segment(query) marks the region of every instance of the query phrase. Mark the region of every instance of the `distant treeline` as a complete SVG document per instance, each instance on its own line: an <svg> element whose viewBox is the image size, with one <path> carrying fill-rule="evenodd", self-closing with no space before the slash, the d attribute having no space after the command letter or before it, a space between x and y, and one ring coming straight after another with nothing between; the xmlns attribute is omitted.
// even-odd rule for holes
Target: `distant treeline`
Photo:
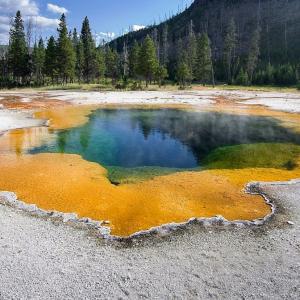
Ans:
<svg viewBox="0 0 300 300"><path fill-rule="evenodd" d="M18 11L11 27L8 46L0 59L0 87L33 86L39 86L52 84L83 83L96 83L109 79L117 87L126 89L130 81L132 85L131 88L138 89L153 83L160 85L165 84L166 80L177 82L182 88L193 82L204 84L215 84L216 78L220 83L220 78L229 84L250 85L250 84L295 85L298 81L298 66L287 64L273 66L269 63L263 67L259 64L260 48L259 50L260 32L259 26L254 30L246 56L240 57L236 54L237 40L237 30L233 18L228 24L224 38L224 47L221 61L216 62L212 57L211 43L207 33L195 34L192 20L188 27L188 35L183 39L179 38L172 47L172 57L170 53L170 46L168 38L168 29L165 25L158 43L157 32L146 35L141 41L127 45L125 38L121 51L117 51L112 44L97 46L92 36L88 18L84 19L80 34L76 29L69 31L67 27L65 15L61 15L57 37L51 36L46 42L41 38L31 48L28 44L20 11Z"/></svg>

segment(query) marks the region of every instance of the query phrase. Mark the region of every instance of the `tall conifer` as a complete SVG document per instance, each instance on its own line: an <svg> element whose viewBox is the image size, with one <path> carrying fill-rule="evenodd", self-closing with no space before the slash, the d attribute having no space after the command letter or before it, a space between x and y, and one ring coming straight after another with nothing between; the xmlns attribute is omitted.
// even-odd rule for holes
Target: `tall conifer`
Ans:
<svg viewBox="0 0 300 300"><path fill-rule="evenodd" d="M70 38L68 33L65 15L63 14L61 17L59 26L58 31L59 35L57 43L57 55L58 69L59 75L62 80L63 83L66 83L74 77L75 73L75 55L71 39Z"/></svg>
<svg viewBox="0 0 300 300"><path fill-rule="evenodd" d="M45 59L44 66L45 74L51 78L52 85L54 83L54 79L58 74L57 57L57 53L56 42L53 36L51 36L47 43L47 46L45 52Z"/></svg>
<svg viewBox="0 0 300 300"><path fill-rule="evenodd" d="M150 37L149 34L145 39L142 45L140 53L140 60L139 64L140 64L139 70L140 68L140 73L144 78L146 82L146 86L148 87L148 85L153 79L156 73L157 69L159 65L156 53L155 45L153 41Z"/></svg>
<svg viewBox="0 0 300 300"><path fill-rule="evenodd" d="M9 67L12 73L14 79L21 83L23 82L25 78L29 73L29 56L25 37L24 26L22 18L20 11L18 11L14 19L9 35L9 42L8 55Z"/></svg>
<svg viewBox="0 0 300 300"><path fill-rule="evenodd" d="M197 47L196 68L196 79L204 84L205 83L207 83L212 80L212 61L211 52L210 41L208 36L205 32L198 38L197 43Z"/></svg>
<svg viewBox="0 0 300 300"><path fill-rule="evenodd" d="M97 71L97 67L96 50L95 43L92 36L88 18L86 16L83 22L80 39L81 39L83 50L83 74L85 81L89 83L89 82L93 80Z"/></svg>

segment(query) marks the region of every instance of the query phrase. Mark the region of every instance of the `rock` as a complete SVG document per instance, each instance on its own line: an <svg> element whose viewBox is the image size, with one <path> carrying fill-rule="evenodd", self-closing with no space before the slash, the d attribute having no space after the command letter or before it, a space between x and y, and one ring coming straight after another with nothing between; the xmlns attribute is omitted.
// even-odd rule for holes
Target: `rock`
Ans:
<svg viewBox="0 0 300 300"><path fill-rule="evenodd" d="M292 225L290 226L296 225L291 221L287 221L287 224Z"/></svg>

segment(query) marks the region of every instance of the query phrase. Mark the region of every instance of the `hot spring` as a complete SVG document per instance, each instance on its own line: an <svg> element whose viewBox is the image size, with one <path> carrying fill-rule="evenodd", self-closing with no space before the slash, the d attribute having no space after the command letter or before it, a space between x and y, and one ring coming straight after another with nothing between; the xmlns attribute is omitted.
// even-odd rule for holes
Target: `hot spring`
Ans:
<svg viewBox="0 0 300 300"><path fill-rule="evenodd" d="M264 217L271 210L262 197L248 195L243 192L243 188L246 183L253 180L284 180L299 176L300 134L283 126L279 120L271 117L252 116L165 108L157 109L101 108L92 112L85 124L67 129L35 128L12 131L0 138L0 166L3 173L0 180L0 189L15 191L19 198L29 203L35 203L43 209L67 212L75 212L80 216L100 220L109 220L113 234L122 236L170 222L183 222L192 217L211 217L219 214L230 220L251 220Z"/></svg>

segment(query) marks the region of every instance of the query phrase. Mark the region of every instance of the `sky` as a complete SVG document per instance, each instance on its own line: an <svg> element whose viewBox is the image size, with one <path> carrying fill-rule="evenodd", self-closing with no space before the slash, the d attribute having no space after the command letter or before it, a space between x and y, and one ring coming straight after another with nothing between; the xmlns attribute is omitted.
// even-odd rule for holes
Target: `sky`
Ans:
<svg viewBox="0 0 300 300"><path fill-rule="evenodd" d="M67 21L69 29L76 27L80 30L82 21L85 16L88 16L93 34L98 42L103 39L111 39L130 30L137 30L154 23L158 23L163 20L171 14L183 9L194 1L192 0L59 0L0 0L0 44L4 44L8 42L8 35L11 17L14 16L17 10L21 10L25 25L31 20L34 28L32 33L33 39L37 39L41 36L45 38L56 33L59 18L62 13L67 14Z"/></svg>

